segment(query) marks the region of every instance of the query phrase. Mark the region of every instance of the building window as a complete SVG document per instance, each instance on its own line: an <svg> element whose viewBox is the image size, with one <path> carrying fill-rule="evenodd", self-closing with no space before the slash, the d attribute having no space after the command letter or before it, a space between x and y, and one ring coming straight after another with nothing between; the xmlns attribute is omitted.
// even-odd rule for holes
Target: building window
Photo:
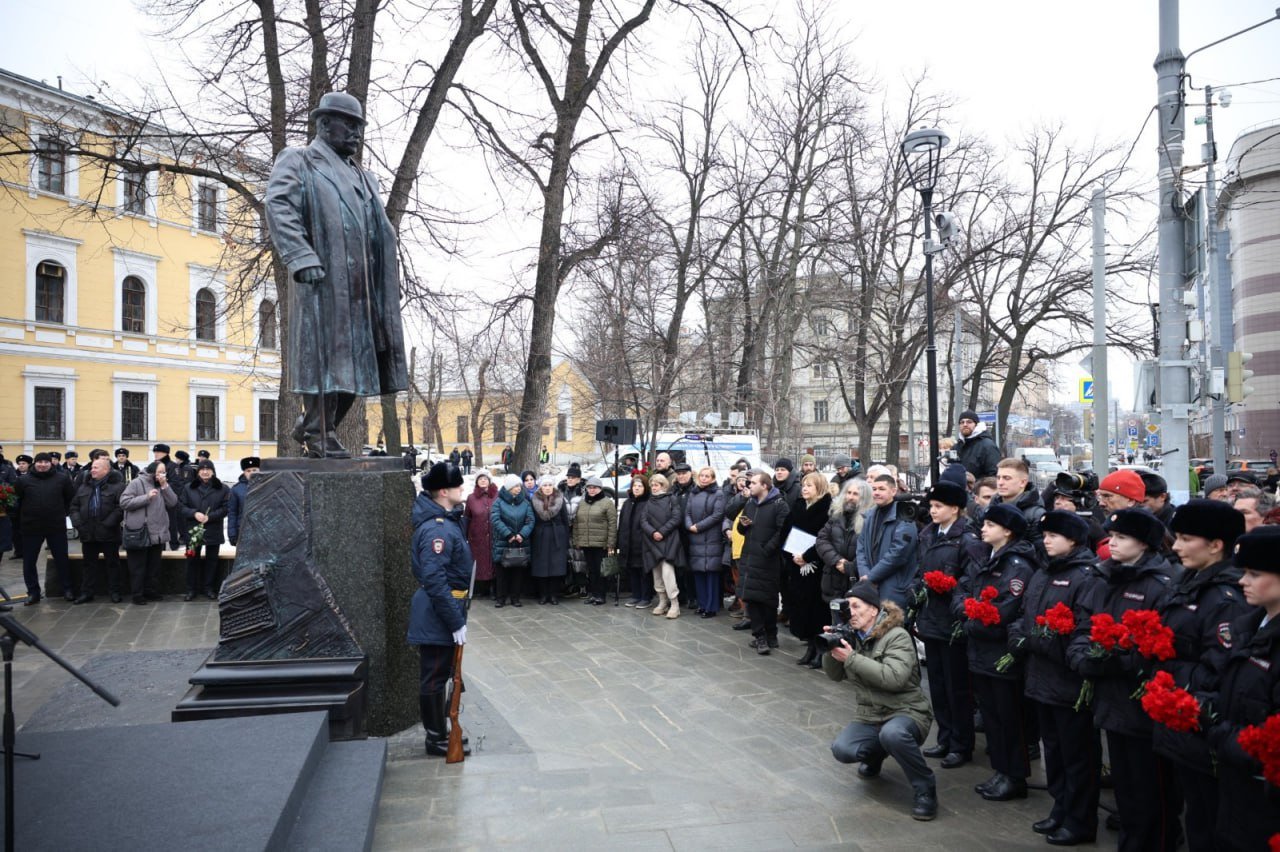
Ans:
<svg viewBox="0 0 1280 852"><path fill-rule="evenodd" d="M219 441L219 398L214 396L196 396L196 436L198 441Z"/></svg>
<svg viewBox="0 0 1280 852"><path fill-rule="evenodd" d="M258 414L259 440L265 442L275 442L277 438L277 400L271 399L260 399Z"/></svg>
<svg viewBox="0 0 1280 852"><path fill-rule="evenodd" d="M493 415L493 441L496 443L504 443L507 441L505 419L505 414L498 413Z"/></svg>
<svg viewBox="0 0 1280 852"><path fill-rule="evenodd" d="M121 179L123 186L123 208L128 213L139 215L146 215L147 209L147 177L145 172L129 170L124 170L121 175Z"/></svg>
<svg viewBox="0 0 1280 852"><path fill-rule="evenodd" d="M67 156L67 146L61 142L53 139L42 138L37 145L37 177L39 190L62 195L66 194Z"/></svg>
<svg viewBox="0 0 1280 852"><path fill-rule="evenodd" d="M461 443L469 443L469 429L468 418L464 415L459 415L456 419L456 442Z"/></svg>
<svg viewBox="0 0 1280 852"><path fill-rule="evenodd" d="M556 437L557 441L568 441L568 415L564 413L557 414L556 429Z"/></svg>
<svg viewBox="0 0 1280 852"><path fill-rule="evenodd" d="M259 312L259 340L261 348L270 349L277 349L277 336L276 305L274 301L268 300L263 300L260 305Z"/></svg>
<svg viewBox="0 0 1280 852"><path fill-rule="evenodd" d="M814 379L827 379L831 377L831 364L828 362L819 362L811 365L811 377Z"/></svg>
<svg viewBox="0 0 1280 852"><path fill-rule="evenodd" d="M207 288L202 288L196 293L195 306L195 331L197 340L216 341L216 300L212 291Z"/></svg>
<svg viewBox="0 0 1280 852"><path fill-rule="evenodd" d="M201 231L217 232L217 212L218 188L216 184L209 182L202 182L198 185L197 194L197 226Z"/></svg>
<svg viewBox="0 0 1280 852"><path fill-rule="evenodd" d="M122 283L121 306L121 331L140 334L145 332L146 298L146 288L142 281L135 276L126 276Z"/></svg>
<svg viewBox="0 0 1280 852"><path fill-rule="evenodd" d="M823 400L813 402L813 421L816 423L826 423L828 420L828 402Z"/></svg>
<svg viewBox="0 0 1280 852"><path fill-rule="evenodd" d="M149 396L146 392L126 391L121 391L121 436L124 441L147 441L151 439L148 433L148 414Z"/></svg>
<svg viewBox="0 0 1280 852"><path fill-rule="evenodd" d="M817 318L812 321L812 325L814 332L817 337L827 337L833 334L834 327L831 321L826 318Z"/></svg>
<svg viewBox="0 0 1280 852"><path fill-rule="evenodd" d="M42 261L37 265L35 293L35 321L58 323L64 323L66 268L52 261Z"/></svg>
<svg viewBox="0 0 1280 852"><path fill-rule="evenodd" d="M56 387L44 387L36 386L34 390L34 427L36 440L65 440L65 389Z"/></svg>

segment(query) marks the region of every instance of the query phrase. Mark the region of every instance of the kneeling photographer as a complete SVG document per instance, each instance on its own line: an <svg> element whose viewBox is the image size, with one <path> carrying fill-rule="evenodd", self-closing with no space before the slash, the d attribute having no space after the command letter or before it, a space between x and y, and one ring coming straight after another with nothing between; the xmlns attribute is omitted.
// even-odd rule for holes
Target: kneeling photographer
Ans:
<svg viewBox="0 0 1280 852"><path fill-rule="evenodd" d="M914 641L903 625L904 613L894 602L882 602L873 584L863 580L854 585L840 609L840 622L826 628L823 638L830 651L823 656L823 669L832 680L849 680L855 691L854 719L837 737L831 747L834 757L842 763L861 762L857 774L864 779L878 776L885 757L892 756L902 768L915 792L911 816L918 820L932 820L937 814L936 782L920 750L933 720L930 705L921 687L921 674Z"/></svg>

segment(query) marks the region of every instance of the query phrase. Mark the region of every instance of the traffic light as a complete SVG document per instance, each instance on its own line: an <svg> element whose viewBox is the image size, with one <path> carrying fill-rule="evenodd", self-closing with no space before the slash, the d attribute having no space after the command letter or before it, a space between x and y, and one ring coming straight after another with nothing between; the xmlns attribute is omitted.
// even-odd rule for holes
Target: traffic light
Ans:
<svg viewBox="0 0 1280 852"><path fill-rule="evenodd" d="M1246 381L1253 376L1254 372L1244 367L1253 357L1252 353L1242 352L1229 352L1227 362L1226 393L1228 402L1241 404L1254 388Z"/></svg>

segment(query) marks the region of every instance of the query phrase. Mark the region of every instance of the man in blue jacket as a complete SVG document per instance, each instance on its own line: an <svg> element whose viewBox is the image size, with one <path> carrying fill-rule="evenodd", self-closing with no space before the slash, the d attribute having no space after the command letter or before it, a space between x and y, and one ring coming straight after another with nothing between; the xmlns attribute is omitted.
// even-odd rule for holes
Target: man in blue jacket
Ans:
<svg viewBox="0 0 1280 852"><path fill-rule="evenodd" d="M438 461L422 479L422 493L417 496L412 511L413 535L411 555L412 570L419 587L412 597L408 637L409 644L418 646L420 655L420 712L426 734L425 747L427 756L446 756L448 735L446 701L446 688L453 676L455 646L465 644L468 594L474 563L461 523L463 475L456 464Z"/></svg>
<svg viewBox="0 0 1280 852"><path fill-rule="evenodd" d="M260 458L251 456L242 458L240 462L242 473L235 485L231 489L228 516L228 539L232 546L237 546L240 527L243 520L245 503L250 485L250 480L260 471L261 463Z"/></svg>
<svg viewBox="0 0 1280 852"><path fill-rule="evenodd" d="M897 486L895 478L889 474L882 474L871 481L873 506L865 515L864 527L857 544L857 564L859 579L868 580L876 585L880 598L893 602L906 611L907 592L914 575L917 532L915 521L899 517L896 500Z"/></svg>

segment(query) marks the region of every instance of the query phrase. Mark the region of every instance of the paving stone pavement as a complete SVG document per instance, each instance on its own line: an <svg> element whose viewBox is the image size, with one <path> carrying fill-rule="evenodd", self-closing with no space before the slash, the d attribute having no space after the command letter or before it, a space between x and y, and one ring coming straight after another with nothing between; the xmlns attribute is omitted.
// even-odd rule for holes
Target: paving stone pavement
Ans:
<svg viewBox="0 0 1280 852"><path fill-rule="evenodd" d="M484 705L474 716L466 698L462 719L473 744L473 755L458 766L421 756L421 732L405 732L393 742L375 836L377 850L522 848L527 849L877 849L958 850L1047 848L1029 825L1049 813L1048 794L1034 791L1026 802L989 803L971 789L991 774L985 761L938 773L940 807L939 819L925 824L910 819L911 789L895 763L887 761L881 777L867 782L832 758L828 744L849 720L849 687L794 664L805 648L781 628L781 649L760 658L725 614L706 620L686 615L674 621L624 607L589 607L568 599L556 608L527 603L520 610L479 601L472 610L463 667L469 690L482 696ZM492 742L487 734L495 713L509 730Z"/></svg>
<svg viewBox="0 0 1280 852"><path fill-rule="evenodd" d="M849 719L849 688L794 664L804 647L781 628L781 649L759 658L726 615L704 620L688 614L674 621L620 606L589 607L570 599L555 608L534 604L498 610L482 600L472 610L464 667L469 693L464 700L463 724L472 740L474 754L460 766L422 757L420 728L392 737L374 844L376 850L467 849L737 849L1014 850L1046 847L1028 826L1048 813L1049 799L1042 790L1023 802L988 803L971 790L991 773L984 760L956 770L938 770L939 818L926 824L909 819L910 789L897 765L888 760L880 778L866 782L831 757L828 744ZM210 649L217 642L218 618L214 604L171 599L141 607L101 599L79 607L55 599L14 611L21 621L76 666L119 652ZM19 647L14 669L18 726L42 727L34 715L72 679L33 648ZM7 559L0 566L0 580L15 596L22 591L20 565ZM1116 836L1105 832L1099 839L1109 846Z"/></svg>

